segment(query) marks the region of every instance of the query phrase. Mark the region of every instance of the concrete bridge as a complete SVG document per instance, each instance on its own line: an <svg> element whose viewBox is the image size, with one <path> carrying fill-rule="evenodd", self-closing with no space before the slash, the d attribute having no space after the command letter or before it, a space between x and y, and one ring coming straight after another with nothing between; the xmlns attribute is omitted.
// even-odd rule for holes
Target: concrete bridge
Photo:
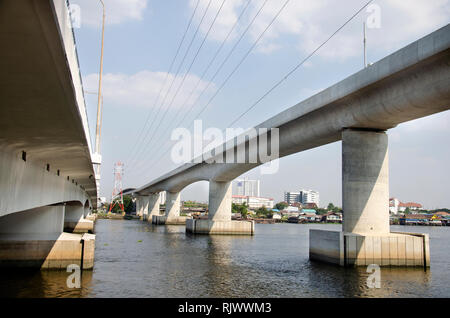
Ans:
<svg viewBox="0 0 450 318"><path fill-rule="evenodd" d="M447 25L300 103L263 122L255 128L278 128L279 138L279 158L337 141L342 140L342 185L344 218L341 232L310 230L310 258L342 265L363 265L375 263L381 265L429 266L429 250L428 235L390 233L389 220L388 136L386 131L402 123L450 109L450 26ZM254 225L251 221L231 221L231 180L265 162L258 154L265 138L245 133L234 140L234 145L224 144L208 157L184 165L139 188L133 192L138 199L139 213L156 224L186 224L186 231L201 234L254 234ZM209 181L209 220L197 220L180 217L180 193L187 185L204 180ZM240 163L225 161L227 154L236 154L244 148L246 161ZM159 215L159 194L162 190L167 192L166 211L164 216ZM270 145L274 139L269 135Z"/></svg>
<svg viewBox="0 0 450 318"><path fill-rule="evenodd" d="M83 268L92 268L93 263L95 235L78 233L93 232L93 221L87 219L92 208L97 208L97 186L92 162L89 130L75 43L67 8L66 0L5 0L0 2L0 41L3 45L0 54L0 94L1 98L0 119L0 265L51 268L64 268L69 264L83 264Z"/></svg>

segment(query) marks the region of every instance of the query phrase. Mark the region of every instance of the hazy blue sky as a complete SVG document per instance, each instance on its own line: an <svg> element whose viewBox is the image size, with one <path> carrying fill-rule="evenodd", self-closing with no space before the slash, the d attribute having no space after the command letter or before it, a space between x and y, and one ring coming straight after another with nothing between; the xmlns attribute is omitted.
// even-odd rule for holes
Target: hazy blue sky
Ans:
<svg viewBox="0 0 450 318"><path fill-rule="evenodd" d="M110 198L113 185L113 164L118 161L125 162L124 187L136 187L144 184L176 167L170 158L170 152L160 157L170 146L170 134L178 121L193 107L181 126L192 130L192 122L266 27L285 2L280 0L268 0L261 12L218 75L211 81L215 72L263 4L263 0L252 0L206 75L201 77L214 54L247 4L247 0L226 0L195 61L194 56L201 44L223 0L212 0L207 11L209 0L201 0L173 68L168 75L170 65L198 0L105 0L107 20L105 34L104 67L104 107L102 141L103 164L102 169L101 195ZM286 73L330 35L367 1L357 0L340 1L334 0L291 0L248 57L199 118L203 120L204 128L213 127L224 129ZM447 185L450 175L450 111L407 123L389 131L390 155L390 194L404 201L421 202L426 208L450 207L450 192ZM371 13L364 11L348 25L301 68L233 127L249 128L358 71L363 67L362 26ZM330 202L341 205L341 142L282 158L279 173L260 176L258 168L244 176L261 179L261 194L282 201L283 190L313 189L320 192L322 206ZM450 19L450 5L448 0L382 0L373 2L381 8L381 28L368 29L368 61L374 62L448 23ZM100 49L101 6L97 0L70 0L81 7L81 28L75 29L78 52L85 90L97 92ZM207 201L208 185L205 181L186 187L181 198ZM86 95L90 127L93 137L95 133L96 95ZM182 66L181 61L205 11L205 16ZM167 75L168 79L156 106L155 101ZM151 118L144 131L143 128L147 118ZM173 88L167 91L174 78ZM193 104L204 89L204 94Z"/></svg>

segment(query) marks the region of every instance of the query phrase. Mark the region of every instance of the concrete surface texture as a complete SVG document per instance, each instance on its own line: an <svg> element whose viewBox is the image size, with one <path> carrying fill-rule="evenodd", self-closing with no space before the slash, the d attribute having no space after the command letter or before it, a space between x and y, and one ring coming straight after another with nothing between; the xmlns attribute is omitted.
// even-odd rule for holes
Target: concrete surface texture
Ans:
<svg viewBox="0 0 450 318"><path fill-rule="evenodd" d="M196 234L225 235L254 235L254 221L232 221L231 218L232 211L231 210L232 201L231 188L231 182L220 182L210 181L209 186L209 206L208 219L191 219L186 221L186 232Z"/></svg>
<svg viewBox="0 0 450 318"><path fill-rule="evenodd" d="M84 268L92 268L93 263L95 236L63 233L65 223L73 231L93 231L93 222L83 218L92 207L96 207L97 197L97 187L92 163L89 130L75 43L65 0L46 1L20 1L6 0L1 2L0 19L0 41L5 44L0 53L1 82L0 91L2 102L0 109L0 185L0 265L50 268L63 268L70 263L81 264L81 255L84 255Z"/></svg>
<svg viewBox="0 0 450 318"><path fill-rule="evenodd" d="M180 194L179 192L173 193L171 192L167 192L166 209L166 214L165 212L166 220L167 220L181 216L180 215L180 203L181 205L180 198Z"/></svg>
<svg viewBox="0 0 450 318"><path fill-rule="evenodd" d="M311 260L326 262L342 266L366 266L372 264L380 266L424 267L430 267L430 261L429 238L427 234L407 233L402 233L368 234L364 235L353 233L347 233L339 231L310 230L309 251Z"/></svg>
<svg viewBox="0 0 450 318"><path fill-rule="evenodd" d="M0 91L2 102L0 109L0 124L2 128L0 136L0 177L2 186L0 193L0 216L51 204L56 204L67 201L78 200L84 205L87 198L96 206L97 188L92 162L89 129L74 38L71 27L65 0L45 1L34 0L28 1L4 0L1 5L0 16L0 41L5 44L0 53L1 82Z"/></svg>
<svg viewBox="0 0 450 318"><path fill-rule="evenodd" d="M72 233L94 233L94 222L91 220L85 219L84 215L85 215L86 208L76 203L67 203L65 207L64 220L64 231Z"/></svg>
<svg viewBox="0 0 450 318"><path fill-rule="evenodd" d="M217 221L209 219L187 219L186 222L186 233L198 234L219 235L254 235L254 221L223 221L219 220Z"/></svg>
<svg viewBox="0 0 450 318"><path fill-rule="evenodd" d="M95 235L91 234L82 234L62 233L54 239L24 240L4 239L0 240L0 267L37 267L43 269L57 269L66 270L67 266L73 264L80 266L82 265L84 269L93 269L95 242Z"/></svg>
<svg viewBox="0 0 450 318"><path fill-rule="evenodd" d="M160 214L160 196L157 192L156 194L150 194L149 197L149 201L148 210L149 216L158 215ZM152 218L150 217L149 217L150 219Z"/></svg>
<svg viewBox="0 0 450 318"><path fill-rule="evenodd" d="M152 224L159 225L185 225L188 219L192 219L190 217L182 216L171 216L173 217L169 218L168 219L166 215L153 215L152 218Z"/></svg>
<svg viewBox="0 0 450 318"><path fill-rule="evenodd" d="M388 138L385 132L346 129L342 133L342 198L344 215L343 222L343 232L366 234L383 233L389 233L389 190L388 147Z"/></svg>
<svg viewBox="0 0 450 318"><path fill-rule="evenodd" d="M148 196L137 196L136 199L136 209L137 215L143 218L144 215L148 214L148 206L149 202L148 200Z"/></svg>
<svg viewBox="0 0 450 318"><path fill-rule="evenodd" d="M208 216L209 220L216 221L231 221L231 217L232 211L231 212L232 200L232 193L231 182L219 182L211 181L209 184L209 209Z"/></svg>
<svg viewBox="0 0 450 318"><path fill-rule="evenodd" d="M0 267L38 267L44 269L65 269L67 265L74 264L80 265L83 258L83 268L88 269L92 268L94 259L95 235L89 234L75 234L63 232L64 223L65 205L56 205L37 208L30 210L9 214L0 218ZM78 214L81 209L74 209Z"/></svg>

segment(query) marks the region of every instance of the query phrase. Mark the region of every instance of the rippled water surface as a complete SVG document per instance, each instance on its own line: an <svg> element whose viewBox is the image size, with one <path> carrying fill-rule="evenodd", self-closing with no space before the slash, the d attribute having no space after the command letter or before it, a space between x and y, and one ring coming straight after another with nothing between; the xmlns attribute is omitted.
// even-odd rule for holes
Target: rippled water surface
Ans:
<svg viewBox="0 0 450 318"><path fill-rule="evenodd" d="M381 268L381 289L369 289L366 283L368 275L365 268L343 268L312 262L308 260L309 228L339 230L341 225L256 224L256 236L196 236L186 235L184 226L155 226L136 220L97 220L95 262L93 271L83 271L81 289L70 289L65 285L69 273L62 271L3 271L0 275L1 282L0 296L17 297L450 297L450 254L448 249L450 227L417 227L393 226L391 231L430 233L431 269L426 272L422 269Z"/></svg>

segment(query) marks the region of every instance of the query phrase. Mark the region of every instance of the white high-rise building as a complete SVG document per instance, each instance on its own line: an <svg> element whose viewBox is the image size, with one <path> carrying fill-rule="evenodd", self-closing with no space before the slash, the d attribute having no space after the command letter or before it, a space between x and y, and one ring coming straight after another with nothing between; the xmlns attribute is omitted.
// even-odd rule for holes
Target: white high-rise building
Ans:
<svg viewBox="0 0 450 318"><path fill-rule="evenodd" d="M284 194L284 201L291 205L292 204L300 202L299 198L300 192L291 192L285 191Z"/></svg>
<svg viewBox="0 0 450 318"><path fill-rule="evenodd" d="M232 184L232 191L233 195L245 196L256 197L260 197L260 180L237 179L236 179Z"/></svg>
<svg viewBox="0 0 450 318"><path fill-rule="evenodd" d="M251 209L257 209L263 207L267 208L268 209L272 209L274 206L274 201L272 198L256 197L247 196L233 195L232 198L232 203L238 204L240 205L245 204Z"/></svg>
<svg viewBox="0 0 450 318"><path fill-rule="evenodd" d="M300 190L300 193L299 198L301 203L304 204L311 203L315 203L318 207L319 205L319 192L311 190Z"/></svg>
<svg viewBox="0 0 450 318"><path fill-rule="evenodd" d="M301 190L296 192L290 191L285 191L284 196L284 201L291 205L291 204L298 203L306 204L309 203L315 203L318 207L319 205L319 192L311 190Z"/></svg>

